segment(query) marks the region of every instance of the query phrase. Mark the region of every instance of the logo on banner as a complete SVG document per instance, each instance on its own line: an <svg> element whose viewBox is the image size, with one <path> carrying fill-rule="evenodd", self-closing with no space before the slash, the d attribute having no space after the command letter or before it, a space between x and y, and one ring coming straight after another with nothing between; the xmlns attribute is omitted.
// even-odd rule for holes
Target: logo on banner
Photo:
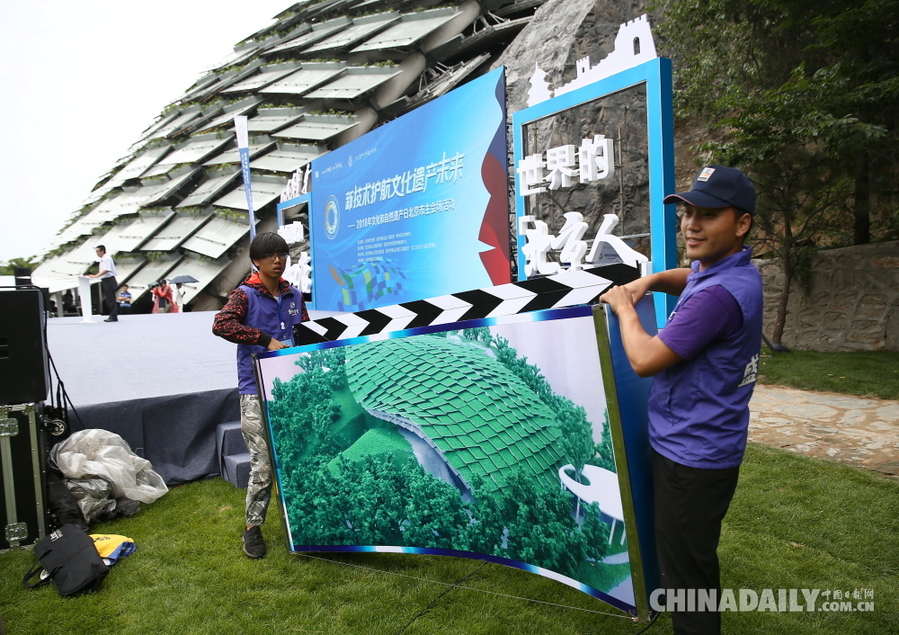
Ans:
<svg viewBox="0 0 899 635"><path fill-rule="evenodd" d="M333 194L328 197L325 209L324 221L326 234L329 239L334 239L337 235L339 228L339 218L340 212L338 203L336 198Z"/></svg>

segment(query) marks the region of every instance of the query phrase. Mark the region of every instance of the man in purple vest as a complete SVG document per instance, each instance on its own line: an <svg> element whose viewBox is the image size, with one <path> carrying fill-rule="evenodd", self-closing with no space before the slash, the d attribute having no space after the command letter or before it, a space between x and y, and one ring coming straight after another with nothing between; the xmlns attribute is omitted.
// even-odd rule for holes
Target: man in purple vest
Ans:
<svg viewBox="0 0 899 635"><path fill-rule="evenodd" d="M747 176L733 168L714 165L702 168L690 191L666 196L664 203L683 203L680 226L691 267L656 273L610 291L601 297L618 316L625 353L638 376L654 376L649 398L649 436L652 452L656 537L662 584L671 610L673 598L720 596L720 571L717 553L722 521L734 494L747 437L750 398L758 374L763 304L761 276L750 260L752 249L743 245L752 224L756 198L754 186ZM633 307L650 290L681 296L663 329L651 337L643 328ZM720 633L720 612L688 610L689 602L684 602L671 611L675 633Z"/></svg>
<svg viewBox="0 0 899 635"><path fill-rule="evenodd" d="M237 360L242 434L251 456L251 467L246 498L246 524L243 536L243 550L248 557L261 558L268 552L261 531L271 497L272 481L272 466L258 388L253 367L252 355L259 352L279 350L293 345L293 326L309 319L301 292L280 277L287 266L288 244L279 234L270 232L257 235L250 245L249 257L257 271L232 292L227 303L215 317L212 330L214 334L238 345Z"/></svg>

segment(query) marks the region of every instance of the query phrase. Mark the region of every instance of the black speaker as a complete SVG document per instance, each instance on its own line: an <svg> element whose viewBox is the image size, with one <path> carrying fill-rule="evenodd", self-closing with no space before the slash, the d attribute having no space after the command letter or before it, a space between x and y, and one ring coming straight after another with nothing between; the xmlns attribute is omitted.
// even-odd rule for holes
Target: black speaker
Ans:
<svg viewBox="0 0 899 635"><path fill-rule="evenodd" d="M49 368L44 333L46 322L46 314L44 308L44 293L37 287L25 288L0 287L0 405L11 405L40 402L46 399L49 386Z"/></svg>
<svg viewBox="0 0 899 635"><path fill-rule="evenodd" d="M14 267L14 274L15 286L18 288L32 286L31 269L26 267Z"/></svg>

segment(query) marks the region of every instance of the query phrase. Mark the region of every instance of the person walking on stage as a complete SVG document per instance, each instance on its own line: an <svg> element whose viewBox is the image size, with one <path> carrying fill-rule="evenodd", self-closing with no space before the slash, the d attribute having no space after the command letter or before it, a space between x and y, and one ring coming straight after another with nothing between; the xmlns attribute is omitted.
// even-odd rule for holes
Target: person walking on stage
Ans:
<svg viewBox="0 0 899 635"><path fill-rule="evenodd" d="M250 244L249 257L257 272L252 274L230 294L228 301L214 319L212 330L215 335L237 344L237 363L242 433L251 457L251 468L246 497L245 528L243 535L243 551L249 558L261 558L268 552L261 530L270 501L273 480L272 467L262 412L262 406L253 368L252 354L260 352L279 350L293 345L293 325L310 319L301 292L281 277L287 264L288 246L284 238L272 232L258 234Z"/></svg>
<svg viewBox="0 0 899 635"><path fill-rule="evenodd" d="M662 586L671 601L690 592L720 598L720 570L717 552L723 519L734 494L747 440L750 398L757 378L761 345L763 300L761 276L750 260L752 251L743 243L752 225L756 196L751 179L735 168L712 165L701 170L690 191L666 196L664 203L682 203L680 226L691 267L655 273L614 289L599 297L618 315L624 351L636 374L653 377L648 406L654 496L656 538ZM650 290L680 296L674 310L657 336L650 336L643 328L633 307ZM720 612L691 610L688 605L672 611L674 633L720 633Z"/></svg>
<svg viewBox="0 0 899 635"><path fill-rule="evenodd" d="M104 321L109 322L118 322L118 305L116 293L118 286L116 280L116 269L112 258L107 253L104 245L98 245L95 249L96 253L99 258L98 273L85 276L92 278L99 278L101 281L101 290L104 304L106 305L108 316Z"/></svg>

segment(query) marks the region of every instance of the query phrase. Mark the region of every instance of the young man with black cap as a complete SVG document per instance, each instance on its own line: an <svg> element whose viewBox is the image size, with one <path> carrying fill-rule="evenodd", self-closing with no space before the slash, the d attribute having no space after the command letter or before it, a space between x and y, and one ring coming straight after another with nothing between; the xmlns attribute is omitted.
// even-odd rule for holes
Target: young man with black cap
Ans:
<svg viewBox="0 0 899 635"><path fill-rule="evenodd" d="M249 558L263 558L268 551L261 530L270 501L273 482L272 464L252 358L254 353L279 350L293 345L293 326L309 319L301 292L281 277L287 265L288 246L284 238L273 232L259 233L251 243L249 253L250 259L256 270L232 292L227 303L215 317L212 330L214 334L238 345L237 358L242 435L250 453L251 464L245 504L246 525L243 534L243 551Z"/></svg>
<svg viewBox="0 0 899 635"><path fill-rule="evenodd" d="M720 596L720 571L717 552L722 522L736 487L748 431L749 402L758 373L763 305L761 276L750 261L752 249L743 245L755 211L755 188L747 176L734 168L713 165L702 168L690 191L666 196L664 203L683 203L680 226L691 267L660 272L612 289L601 297L618 316L626 355L638 376L654 376L649 398L649 436L652 452L656 534L662 589L678 598ZM681 296L663 329L651 337L643 328L633 307L650 290ZM675 633L720 633L720 614L716 611L672 611Z"/></svg>

